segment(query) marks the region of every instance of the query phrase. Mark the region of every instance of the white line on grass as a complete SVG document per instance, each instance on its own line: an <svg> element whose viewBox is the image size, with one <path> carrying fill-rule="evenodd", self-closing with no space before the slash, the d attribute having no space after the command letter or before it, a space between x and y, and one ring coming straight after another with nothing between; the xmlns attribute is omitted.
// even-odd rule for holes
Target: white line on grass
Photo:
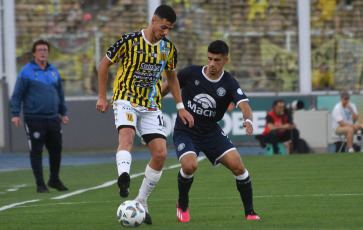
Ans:
<svg viewBox="0 0 363 230"><path fill-rule="evenodd" d="M116 180L112 180L114 181L105 182L104 184L86 189L83 189L79 190L60 196L58 196L50 199L63 199L71 196L80 194L88 191L102 188L110 186L116 183L118 181ZM38 200L34 200L26 201L20 203L16 203L0 207L0 211L3 211L12 208L16 206L21 205L28 203L36 202L41 201L39 198ZM182 166L179 164L175 164L163 169L163 170L167 170L176 168ZM144 172L140 173L130 175L130 178L135 178L144 175ZM198 161L200 161L206 158L205 156L200 156L199 158L198 156Z"/></svg>
<svg viewBox="0 0 363 230"><path fill-rule="evenodd" d="M18 203L16 203L4 206L0 208L0 211L4 211L4 210L12 208L16 206L21 205L28 203L37 202L41 200L38 199L36 200L31 200Z"/></svg>

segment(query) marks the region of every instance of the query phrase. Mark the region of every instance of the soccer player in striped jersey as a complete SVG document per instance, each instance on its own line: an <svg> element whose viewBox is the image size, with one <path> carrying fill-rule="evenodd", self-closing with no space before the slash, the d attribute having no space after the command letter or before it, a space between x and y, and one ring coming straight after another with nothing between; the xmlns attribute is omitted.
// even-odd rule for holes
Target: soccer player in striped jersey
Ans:
<svg viewBox="0 0 363 230"><path fill-rule="evenodd" d="M176 19L175 11L169 6L161 5L156 9L148 28L134 33L125 34L112 46L108 50L106 55L100 62L98 71L99 93L96 109L102 113L107 112L109 106L106 97L106 87L109 67L113 64L119 62L119 68L114 82L113 95L111 102L114 112L116 128L118 132L119 141L116 156L116 160L118 172L118 179L119 193L121 197L128 197L129 193L130 178L129 174L132 160L131 153L133 145L136 129L149 147L151 154L151 159L145 168L145 176L136 198L144 207L146 211L145 224L152 224L147 204L147 199L160 179L164 162L167 154L166 145L166 137L161 108L161 75L164 70L177 106L179 114L184 123L193 126L193 118L187 110L183 108L178 80L176 76L175 67L177 63L177 51L174 45L165 37L174 26Z"/></svg>
<svg viewBox="0 0 363 230"><path fill-rule="evenodd" d="M228 46L224 41L218 40L212 42L208 48L208 65L204 66L190 66L185 68L178 73L179 84L182 89L182 98L185 108L193 115L195 123L192 128L185 125L180 116L176 119L173 137L176 153L182 167L178 174L178 182L179 198L177 204L177 217L180 222L190 222L188 206L189 202L189 191L192 185L195 172L198 166L197 156L202 151L213 165L216 167L222 164L232 172L236 181L236 185L241 197L244 207L244 211L245 217L249 220L257 220L261 218L255 213L253 206L252 193L252 186L250 176L243 163L239 154L234 146L217 122L221 120L230 104L232 102L242 111L244 120L243 124L247 135L253 135L252 115L252 111L248 103L248 99L241 89L237 81L227 72L222 69L229 60L228 56L229 50ZM167 81L162 84L162 96L165 96L169 91L170 82Z"/></svg>

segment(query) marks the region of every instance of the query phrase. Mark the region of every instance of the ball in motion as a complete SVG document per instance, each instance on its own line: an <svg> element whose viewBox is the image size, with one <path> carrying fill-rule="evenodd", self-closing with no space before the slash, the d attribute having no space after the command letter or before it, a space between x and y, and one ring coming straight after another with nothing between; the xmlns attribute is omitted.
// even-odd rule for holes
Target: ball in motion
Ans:
<svg viewBox="0 0 363 230"><path fill-rule="evenodd" d="M137 227L141 225L144 222L146 213L144 207L138 202L134 200L127 200L120 205L117 210L117 218L121 225L125 227Z"/></svg>

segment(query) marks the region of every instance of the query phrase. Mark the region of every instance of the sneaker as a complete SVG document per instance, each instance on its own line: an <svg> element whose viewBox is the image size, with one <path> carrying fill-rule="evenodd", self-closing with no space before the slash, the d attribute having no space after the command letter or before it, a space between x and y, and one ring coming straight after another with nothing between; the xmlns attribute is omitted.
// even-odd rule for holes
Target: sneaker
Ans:
<svg viewBox="0 0 363 230"><path fill-rule="evenodd" d="M144 222L145 223L149 225L153 224L152 223L152 219L150 215L149 216L148 207L146 200L140 199L139 200L138 196L134 199L137 201L144 207L146 214Z"/></svg>
<svg viewBox="0 0 363 230"><path fill-rule="evenodd" d="M178 201L176 206L177 208L177 218L179 222L188 222L190 221L190 217L188 209L188 206L184 212L180 206L179 207L179 203Z"/></svg>
<svg viewBox="0 0 363 230"><path fill-rule="evenodd" d="M129 174L127 172L123 172L118 178L118 182L119 192L120 196L125 198L128 197L129 194L130 178Z"/></svg>
<svg viewBox="0 0 363 230"><path fill-rule="evenodd" d="M256 213L253 211L252 211L248 214L246 214L246 219L249 220L260 220L260 218L257 213Z"/></svg>
<svg viewBox="0 0 363 230"><path fill-rule="evenodd" d="M56 189L59 191L67 191L68 189L69 188L65 187L63 183L59 180L53 181L55 180L49 180L47 186L48 184L48 187Z"/></svg>
<svg viewBox="0 0 363 230"><path fill-rule="evenodd" d="M37 186L37 191L36 189L37 193L50 193L49 189L44 185L39 185L41 186Z"/></svg>

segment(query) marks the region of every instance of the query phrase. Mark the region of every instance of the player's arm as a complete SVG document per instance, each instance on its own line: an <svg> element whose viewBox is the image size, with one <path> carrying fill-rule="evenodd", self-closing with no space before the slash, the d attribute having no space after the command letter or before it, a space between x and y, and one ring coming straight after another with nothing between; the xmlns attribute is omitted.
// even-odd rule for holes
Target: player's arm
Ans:
<svg viewBox="0 0 363 230"><path fill-rule="evenodd" d="M98 75L99 93L98 98L96 106L96 110L97 110L103 113L106 112L107 112L109 104L108 106L108 104L106 96L107 87L108 71L109 68L113 63L105 56L101 61L99 64L98 69Z"/></svg>
<svg viewBox="0 0 363 230"><path fill-rule="evenodd" d="M167 86L168 90L170 90L177 105L178 113L184 124L188 123L190 128L194 126L194 119L192 115L185 109L181 98L181 94L179 82L175 72L174 70L172 71L165 71L167 79L168 84ZM166 85L164 87L166 90ZM163 86L166 83L164 82Z"/></svg>
<svg viewBox="0 0 363 230"><path fill-rule="evenodd" d="M242 112L244 121L243 124L243 125L246 129L246 134L248 135L252 135L253 133L253 119L252 110L247 101L243 101L239 103L238 106Z"/></svg>
<svg viewBox="0 0 363 230"><path fill-rule="evenodd" d="M161 96L163 97L167 95L170 91L167 79L162 85L161 90Z"/></svg>

